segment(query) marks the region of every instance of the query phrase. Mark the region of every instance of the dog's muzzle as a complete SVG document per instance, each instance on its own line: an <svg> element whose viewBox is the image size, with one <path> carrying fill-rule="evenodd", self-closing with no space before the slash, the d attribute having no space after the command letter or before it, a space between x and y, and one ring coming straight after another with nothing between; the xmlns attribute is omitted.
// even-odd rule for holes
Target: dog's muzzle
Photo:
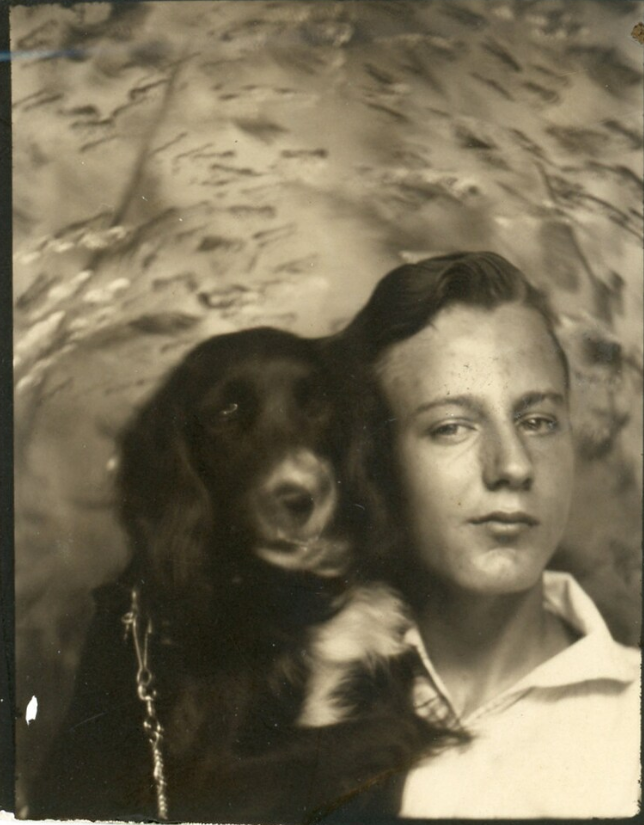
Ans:
<svg viewBox="0 0 644 825"><path fill-rule="evenodd" d="M257 551L259 556L270 562L286 568L311 569L325 552L332 556L341 554L334 542L324 538L323 534L333 522L338 503L337 481L331 463L307 450L300 450L289 455L271 471L253 498L251 506L254 513L259 542Z"/></svg>

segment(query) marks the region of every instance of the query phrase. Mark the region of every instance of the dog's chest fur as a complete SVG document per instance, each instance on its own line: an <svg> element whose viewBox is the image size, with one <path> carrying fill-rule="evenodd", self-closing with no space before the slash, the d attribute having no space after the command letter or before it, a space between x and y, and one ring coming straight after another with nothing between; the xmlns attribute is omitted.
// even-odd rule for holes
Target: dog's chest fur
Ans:
<svg viewBox="0 0 644 825"><path fill-rule="evenodd" d="M246 666L216 671L216 677L181 677L181 685L169 707L168 730L172 753L178 757L195 747L205 734L208 741L228 742L234 748L234 742L249 724L256 728L256 716L264 722L280 720L280 726L294 724L296 728L316 728L348 721L359 714L360 685L375 683L376 672L387 672L390 663L407 650L403 640L410 623L405 607L396 593L384 584L374 583L354 586L350 589L342 606L330 619L309 629L300 642L298 655L275 648L272 662L261 667ZM299 696L294 717L288 709L291 704L289 697Z"/></svg>
<svg viewBox="0 0 644 825"><path fill-rule="evenodd" d="M346 603L338 613L326 623L312 631L308 651L310 670L304 702L298 720L299 726L316 727L338 723L350 718L355 709L352 700L351 684L357 674L372 675L380 668L387 668L387 662L402 654L406 648L403 639L410 622L405 607L394 591L381 583L353 587Z"/></svg>

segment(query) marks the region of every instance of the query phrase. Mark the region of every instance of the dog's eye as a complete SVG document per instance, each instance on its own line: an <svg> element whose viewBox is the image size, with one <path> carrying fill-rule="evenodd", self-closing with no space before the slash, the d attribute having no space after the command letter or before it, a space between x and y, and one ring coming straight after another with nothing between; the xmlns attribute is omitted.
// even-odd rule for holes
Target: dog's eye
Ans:
<svg viewBox="0 0 644 825"><path fill-rule="evenodd" d="M257 399L253 390L241 381L231 381L223 386L214 386L212 391L205 397L199 412L199 417L203 426L217 430L233 425L244 428L251 424L256 414L257 406Z"/></svg>
<svg viewBox="0 0 644 825"><path fill-rule="evenodd" d="M236 404L234 401L228 404L219 411L219 415L223 418L229 418L236 413L239 408L239 404Z"/></svg>
<svg viewBox="0 0 644 825"><path fill-rule="evenodd" d="M199 418L203 426L207 428L213 428L218 429L236 421L240 418L241 411L240 404L236 402L228 402L226 403L209 406L199 412Z"/></svg>
<svg viewBox="0 0 644 825"><path fill-rule="evenodd" d="M234 418L237 414L239 410L239 405L235 402L231 402L218 411L218 417L222 420L226 420Z"/></svg>

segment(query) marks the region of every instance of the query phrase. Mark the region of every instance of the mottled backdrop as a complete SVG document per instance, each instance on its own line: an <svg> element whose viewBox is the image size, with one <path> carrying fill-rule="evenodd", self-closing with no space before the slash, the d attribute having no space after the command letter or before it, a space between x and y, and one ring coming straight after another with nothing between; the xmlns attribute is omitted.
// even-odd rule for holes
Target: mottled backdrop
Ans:
<svg viewBox="0 0 644 825"><path fill-rule="evenodd" d="M360 307L378 277L402 261L459 249L491 249L507 256L547 288L561 313L562 333L573 363L578 460L574 513L557 563L573 571L595 597L620 640L639 640L642 346L642 46L629 35L643 8L630 0L426 0L281 2L212 1L19 7L12 9L16 431L16 560L18 695L21 714L34 694L40 702L36 721L18 720L19 770L23 778L33 773L65 706L91 609L90 590L121 571L128 553L110 507L115 433L163 372L198 340L216 333L267 323L312 336L335 330Z"/></svg>

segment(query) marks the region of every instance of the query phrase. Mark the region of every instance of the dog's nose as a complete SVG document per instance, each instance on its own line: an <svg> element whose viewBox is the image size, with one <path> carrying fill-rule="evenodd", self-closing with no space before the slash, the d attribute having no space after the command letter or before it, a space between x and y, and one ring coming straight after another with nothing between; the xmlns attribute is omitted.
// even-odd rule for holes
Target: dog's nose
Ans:
<svg viewBox="0 0 644 825"><path fill-rule="evenodd" d="M310 535L319 534L333 517L337 501L337 494L335 476L330 462L305 449L292 454L281 460L261 486L255 499L255 512L260 531L267 539L274 535L282 540L305 541Z"/></svg>
<svg viewBox="0 0 644 825"><path fill-rule="evenodd" d="M274 495L277 502L295 522L302 524L309 520L315 506L315 501L313 492L305 487L300 485L287 483L281 485L274 491Z"/></svg>

